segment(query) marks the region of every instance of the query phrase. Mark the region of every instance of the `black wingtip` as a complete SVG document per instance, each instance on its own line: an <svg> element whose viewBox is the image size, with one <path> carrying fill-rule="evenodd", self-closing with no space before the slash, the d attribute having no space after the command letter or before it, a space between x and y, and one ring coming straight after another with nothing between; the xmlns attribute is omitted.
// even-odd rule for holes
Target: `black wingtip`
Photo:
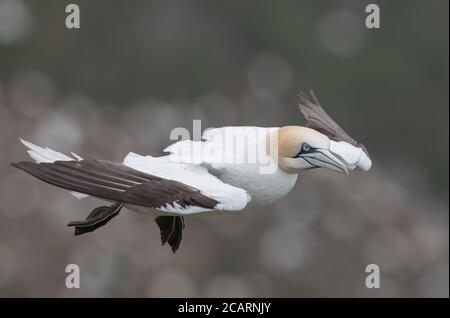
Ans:
<svg viewBox="0 0 450 318"><path fill-rule="evenodd" d="M309 93L313 101L314 102L318 105L320 106L320 104L317 97L312 89L309 89Z"/></svg>
<svg viewBox="0 0 450 318"><path fill-rule="evenodd" d="M10 165L16 168L21 169L22 169L21 166L21 162L17 162L13 163L10 163Z"/></svg>
<svg viewBox="0 0 450 318"><path fill-rule="evenodd" d="M317 97L312 89L309 89L307 94L306 92L300 91L299 98L300 96L300 101L299 106L301 105L310 103L315 104L320 106L320 104ZM307 104L306 106L308 106Z"/></svg>
<svg viewBox="0 0 450 318"><path fill-rule="evenodd" d="M33 162L14 162L16 163L11 163L10 165L18 169L23 170L27 172L34 167L40 164Z"/></svg>

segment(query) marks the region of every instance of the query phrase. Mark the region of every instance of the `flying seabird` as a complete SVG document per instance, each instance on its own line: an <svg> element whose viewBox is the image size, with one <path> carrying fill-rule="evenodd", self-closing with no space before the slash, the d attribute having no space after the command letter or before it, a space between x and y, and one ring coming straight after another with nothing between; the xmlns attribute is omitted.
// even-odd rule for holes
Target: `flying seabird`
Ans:
<svg viewBox="0 0 450 318"><path fill-rule="evenodd" d="M19 162L12 165L48 183L71 191L72 195L80 199L91 196L111 204L98 207L91 212L84 221L69 222L67 226L74 227L76 235L91 232L104 225L120 213L122 208L154 215L160 230L162 244L168 243L174 253L181 243L185 216L196 214L236 213L251 205L265 205L280 199L293 189L300 171L322 167L348 174L348 170L359 169L366 171L370 169L372 163L365 147L349 136L322 108L313 92L308 95L301 93L299 107L306 120L306 126L291 126L264 128L258 127L224 127L205 130L200 141L184 140L176 142L164 150L170 154L160 157L144 156L130 152L121 163L95 159L84 159L73 152L71 157L47 148L43 148L21 139L34 162ZM269 160L248 160L249 156L255 159L258 149L263 149ZM225 141L227 134L236 142L230 144ZM275 169L264 171L271 164L275 164ZM267 152L274 145L276 150ZM236 160L240 156L246 160Z"/></svg>

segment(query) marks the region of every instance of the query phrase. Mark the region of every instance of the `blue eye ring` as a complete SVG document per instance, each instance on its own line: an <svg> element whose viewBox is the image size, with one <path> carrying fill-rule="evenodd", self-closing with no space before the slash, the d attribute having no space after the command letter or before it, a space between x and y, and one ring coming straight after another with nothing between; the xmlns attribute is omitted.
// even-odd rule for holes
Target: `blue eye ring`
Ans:
<svg viewBox="0 0 450 318"><path fill-rule="evenodd" d="M315 150L316 149L310 146L310 145L306 143L302 143L300 147L300 149L299 153L295 156L292 158L296 158L300 157L300 155L304 154L309 153Z"/></svg>
<svg viewBox="0 0 450 318"><path fill-rule="evenodd" d="M302 153L306 153L310 151L312 150L310 149L312 149L310 145L306 143L303 143L301 146L301 151Z"/></svg>

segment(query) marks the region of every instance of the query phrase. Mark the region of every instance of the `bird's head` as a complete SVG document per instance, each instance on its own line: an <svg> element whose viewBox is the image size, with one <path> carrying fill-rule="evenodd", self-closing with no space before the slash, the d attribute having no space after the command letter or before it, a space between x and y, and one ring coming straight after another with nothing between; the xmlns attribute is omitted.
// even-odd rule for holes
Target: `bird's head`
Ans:
<svg viewBox="0 0 450 318"><path fill-rule="evenodd" d="M307 127L295 126L286 126L278 129L278 160L280 168L289 173L297 173L304 170L323 167L342 173L348 174L347 164L330 151L330 139L323 134Z"/></svg>
<svg viewBox="0 0 450 318"><path fill-rule="evenodd" d="M287 126L283 127L278 130L278 163L281 169L289 173L297 173L303 170L322 167L348 174L348 170L352 170L356 168L366 171L370 169L372 163L364 146L353 139L324 111L313 92L311 91L309 96L301 93L299 107L306 119L306 127L298 126Z"/></svg>

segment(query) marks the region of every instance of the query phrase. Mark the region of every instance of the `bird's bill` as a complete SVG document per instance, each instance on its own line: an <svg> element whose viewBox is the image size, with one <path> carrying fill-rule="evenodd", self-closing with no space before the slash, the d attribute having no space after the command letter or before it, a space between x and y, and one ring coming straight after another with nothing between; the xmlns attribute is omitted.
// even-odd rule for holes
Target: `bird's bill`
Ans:
<svg viewBox="0 0 450 318"><path fill-rule="evenodd" d="M317 149L312 153L301 155L306 160L312 165L316 167L322 167L330 169L339 172L344 173L348 176L348 169L345 163L344 163L327 149Z"/></svg>

